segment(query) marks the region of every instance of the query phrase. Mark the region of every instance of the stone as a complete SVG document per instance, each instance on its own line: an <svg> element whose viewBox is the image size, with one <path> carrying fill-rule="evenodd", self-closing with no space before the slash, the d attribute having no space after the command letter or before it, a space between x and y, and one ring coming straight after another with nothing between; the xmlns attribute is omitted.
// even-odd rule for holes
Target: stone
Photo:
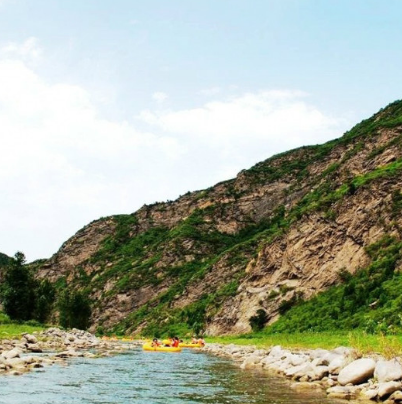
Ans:
<svg viewBox="0 0 402 404"><path fill-rule="evenodd" d="M36 358L35 358L32 356L23 356L25 357L21 358L26 364L30 364L36 362L37 362Z"/></svg>
<svg viewBox="0 0 402 404"><path fill-rule="evenodd" d="M346 347L341 346L332 350L332 352L339 355L348 356L352 355L353 351L353 349Z"/></svg>
<svg viewBox="0 0 402 404"><path fill-rule="evenodd" d="M322 359L331 352L327 351L329 350L319 349L314 349L316 350L311 350L309 351L309 355L312 360L321 359Z"/></svg>
<svg viewBox="0 0 402 404"><path fill-rule="evenodd" d="M376 364L374 360L370 358L363 358L354 361L348 365L339 372L338 381L341 385L345 385L350 383L354 385L365 382L374 375L375 366Z"/></svg>
<svg viewBox="0 0 402 404"><path fill-rule="evenodd" d="M23 338L30 344L35 344L39 341L37 339L34 335L30 334L26 334L28 333L24 334L23 333Z"/></svg>
<svg viewBox="0 0 402 404"><path fill-rule="evenodd" d="M40 363L33 363L29 365L29 368L32 369L43 368L44 366Z"/></svg>
<svg viewBox="0 0 402 404"><path fill-rule="evenodd" d="M381 398L385 397L390 395L396 391L400 390L402 386L402 382L390 381L389 382L383 383L379 383L378 392L378 396Z"/></svg>
<svg viewBox="0 0 402 404"><path fill-rule="evenodd" d="M371 400L375 400L378 396L378 388L373 388L375 389L363 389L360 393L361 396L365 399Z"/></svg>
<svg viewBox="0 0 402 404"><path fill-rule="evenodd" d="M309 358L305 356L292 354L292 355L289 356L290 364L293 366L298 366L302 364L307 362L309 359Z"/></svg>
<svg viewBox="0 0 402 404"><path fill-rule="evenodd" d="M12 371L8 374L15 376L19 376L23 374L23 372L19 371L14 371L16 370Z"/></svg>
<svg viewBox="0 0 402 404"><path fill-rule="evenodd" d="M261 357L252 355L245 358L243 362L240 366L241 369L245 369L254 368L258 366L262 366L261 359Z"/></svg>
<svg viewBox="0 0 402 404"><path fill-rule="evenodd" d="M276 346L272 347L269 353L270 356L273 357L280 357L282 356L284 351L283 351L281 346L277 345L279 346Z"/></svg>
<svg viewBox="0 0 402 404"><path fill-rule="evenodd" d="M2 356L7 359L11 359L13 358L20 357L21 352L22 353L21 349L17 348L15 348L9 351L6 351L2 353Z"/></svg>
<svg viewBox="0 0 402 404"><path fill-rule="evenodd" d="M28 344L27 349L29 351L35 353L42 353L43 351L38 344Z"/></svg>
<svg viewBox="0 0 402 404"><path fill-rule="evenodd" d="M293 382L290 387L293 389L300 390L309 390L313 388L314 389L322 389L322 387L319 383L309 382Z"/></svg>
<svg viewBox="0 0 402 404"><path fill-rule="evenodd" d="M313 366L313 371L315 379L316 380L320 380L322 379L329 374L329 370L328 366Z"/></svg>
<svg viewBox="0 0 402 404"><path fill-rule="evenodd" d="M250 368L258 366L256 365L262 366L261 360L262 362L262 358L260 355L256 354L252 354L244 358L244 360L240 367L243 369Z"/></svg>
<svg viewBox="0 0 402 404"><path fill-rule="evenodd" d="M348 399L346 400L355 399L357 394L348 387L340 386L336 386L328 389L327 390L328 397L332 398L343 399Z"/></svg>
<svg viewBox="0 0 402 404"><path fill-rule="evenodd" d="M328 364L328 369L331 374L339 374L339 373L344 367L350 363L351 359L345 356L341 355L336 355L334 356L333 356L331 361Z"/></svg>
<svg viewBox="0 0 402 404"><path fill-rule="evenodd" d="M379 383L385 383L385 382L401 380L402 378L402 366L398 359L394 358L394 359L387 361L381 360L377 362L374 373L375 378L377 379Z"/></svg>
<svg viewBox="0 0 402 404"><path fill-rule="evenodd" d="M395 402L402 402L402 391L395 391L390 397L390 399L394 401Z"/></svg>
<svg viewBox="0 0 402 404"><path fill-rule="evenodd" d="M306 362L308 363L300 364L302 365L292 367L285 372L286 377L290 377L299 378L314 370L310 362Z"/></svg>
<svg viewBox="0 0 402 404"><path fill-rule="evenodd" d="M7 360L6 365L14 369L19 369L24 368L26 367L26 363L24 359L23 358L15 357Z"/></svg>

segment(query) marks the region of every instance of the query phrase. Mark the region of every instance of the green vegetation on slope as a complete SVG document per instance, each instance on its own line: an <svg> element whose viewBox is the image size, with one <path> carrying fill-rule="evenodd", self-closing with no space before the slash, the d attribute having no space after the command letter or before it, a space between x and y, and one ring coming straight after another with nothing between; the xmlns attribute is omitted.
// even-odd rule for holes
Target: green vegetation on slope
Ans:
<svg viewBox="0 0 402 404"><path fill-rule="evenodd" d="M402 287L402 274L395 271L396 265L402 257L402 242L386 234L381 240L366 249L372 260L370 266L352 275L345 271L340 274L343 283L317 295L309 301L299 302L271 326L265 329L264 334L314 331L329 331L361 329L369 333L381 332L386 333L402 332L402 296L400 292Z"/></svg>
<svg viewBox="0 0 402 404"><path fill-rule="evenodd" d="M107 257L114 260L119 257L120 261L101 277L108 279L111 273L117 274L126 272L117 285L117 289L113 293L120 289L121 284L138 287L151 283L160 282L166 277L170 277L171 285L168 290L155 297L145 306L133 312L112 330L120 335L132 331L146 320L147 325L143 333L147 335L199 332L218 310L225 299L236 294L237 287L248 262L258 249L258 245L262 242L266 244L280 235L293 223L305 214L317 211L329 212L342 199L357 192L359 187L367 186L379 179L399 176L402 168L402 161L398 160L363 175L352 178L349 183L332 190L331 183L324 183L314 191L308 194L286 215L283 207L279 207L271 220L248 226L236 235L221 234L215 230L208 232L205 227L204 216L211 213L211 206L207 211L197 210L177 227L172 230L154 228L133 238L127 244L123 244ZM172 309L172 304L184 291L188 286L203 279L206 274L213 269L213 265L223 257L230 264L238 263L239 267L228 289L212 290L197 301L182 309ZM172 242L192 240L200 246L209 245L208 254L203 253L193 261L167 268L162 278L156 278L154 265L158 259L158 254L148 260L140 260L144 255L144 247L148 254L152 251L156 252L167 239ZM395 213L399 212L402 205L402 196L397 191L393 197L393 205ZM280 308L281 313L285 313L293 305L298 303L297 299L290 302L283 302ZM339 309L331 309L329 315L334 321L334 327L338 327L339 323L335 313ZM136 258L137 265L128 264L121 249L129 256ZM333 295L328 298L327 304L332 305ZM140 282L129 282L128 279L140 279ZM303 331L310 328L306 326L296 330ZM354 328L346 323L343 327ZM361 322L355 327L362 327ZM287 323L282 331L288 327ZM315 315L311 318L320 318Z"/></svg>
<svg viewBox="0 0 402 404"><path fill-rule="evenodd" d="M320 145L306 146L279 154L257 164L245 172L251 182L264 183L282 179L290 175L300 180L308 176L309 172L307 168L317 162L324 160L337 146L344 145L348 145L354 143L355 145L350 151L346 153L341 162L332 167L331 170L336 170L342 162L347 160L364 147L364 141L377 134L379 129L384 128L393 128L402 125L402 101L400 100L390 104L371 117L359 123L341 137ZM393 140L387 147L400 143L400 136L397 140ZM380 154L384 149L377 149L377 154ZM324 171L323 176L329 173Z"/></svg>
<svg viewBox="0 0 402 404"><path fill-rule="evenodd" d="M170 285L168 289L153 298L144 306L132 312L121 322L114 327L112 331L117 334L129 333L145 322L144 335L157 335L197 333L201 332L227 299L236 295L241 280L245 275L245 269L249 261L256 256L259 243L263 240L267 241L275 238L287 227L289 222L284 219L285 211L283 206L279 206L273 213L273 217L269 220L264 220L256 224L251 224L236 234L231 235L217 231L205 218L214 213L215 207L211 206L203 210L197 209L186 219L159 239L155 240L155 244L148 245L147 251L160 251L168 240L169 251L184 255L182 241L193 242L191 252L194 256L194 260L165 268L159 278L155 277L155 260L147 269L147 274L141 277L141 284L137 284L138 287L151 283L152 278L154 284L167 279ZM173 309L174 303L183 293L187 288L200 283L213 270L215 265L222 260L227 266L231 267L231 275L226 284L210 285L208 290L196 301L180 309ZM139 270L134 265L126 276L135 277ZM141 235L133 238L131 242L137 243ZM117 267L113 266L111 270L115 271Z"/></svg>

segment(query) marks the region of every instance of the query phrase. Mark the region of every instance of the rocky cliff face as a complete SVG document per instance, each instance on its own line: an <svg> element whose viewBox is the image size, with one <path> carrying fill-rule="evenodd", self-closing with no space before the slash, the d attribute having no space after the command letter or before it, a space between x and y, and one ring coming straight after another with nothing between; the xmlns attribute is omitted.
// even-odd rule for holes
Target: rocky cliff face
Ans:
<svg viewBox="0 0 402 404"><path fill-rule="evenodd" d="M320 146L305 147L276 156L240 173L235 179L220 183L206 190L186 194L175 201L145 206L133 214L99 219L89 224L65 243L55 255L38 269L37 277L47 278L60 285L87 291L93 302L93 329L100 327L128 333L152 333L158 330L204 330L211 335L250 332L249 320L259 308L266 311L270 322L275 321L281 306L309 297L339 281L339 272L345 270L352 273L370 263L364 248L388 233L401 238L402 218L393 211L394 196L402 191L402 102L396 102L355 127L341 138Z"/></svg>

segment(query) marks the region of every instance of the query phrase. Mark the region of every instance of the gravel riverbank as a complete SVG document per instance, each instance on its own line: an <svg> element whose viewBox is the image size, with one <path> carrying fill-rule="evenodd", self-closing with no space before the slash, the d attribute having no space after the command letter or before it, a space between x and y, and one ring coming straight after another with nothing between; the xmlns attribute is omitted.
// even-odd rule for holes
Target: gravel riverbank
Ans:
<svg viewBox="0 0 402 404"><path fill-rule="evenodd" d="M243 369L259 368L274 374L284 376L292 381L291 387L295 389L307 389L314 388L326 390L329 397L333 398L353 400L365 400L379 401L389 404L402 403L402 363L401 358L395 358L388 360L380 356L362 357L353 349L341 347L331 350L320 349L293 351L277 346L267 349L256 349L255 347L245 346L214 344L206 344L205 351L215 355L232 358Z"/></svg>
<svg viewBox="0 0 402 404"><path fill-rule="evenodd" d="M141 344L140 340L137 342L105 341L100 339L90 333L80 330L74 329L67 332L56 328L51 328L34 335L30 334L23 334L20 339L7 340L5 339L0 342L0 374L9 375L20 375L33 369L52 365L56 363L65 363L68 359L76 357L86 357L91 358L114 355Z"/></svg>

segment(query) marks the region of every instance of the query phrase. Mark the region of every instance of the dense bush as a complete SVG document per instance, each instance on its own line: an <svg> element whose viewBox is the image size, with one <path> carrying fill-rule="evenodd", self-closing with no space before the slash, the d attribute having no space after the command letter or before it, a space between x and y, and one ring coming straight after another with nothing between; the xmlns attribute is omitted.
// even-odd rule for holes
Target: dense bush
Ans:
<svg viewBox="0 0 402 404"><path fill-rule="evenodd" d="M255 315L253 316L249 319L249 323L251 327L254 332L262 330L267 322L268 321L268 317L266 312L262 309L258 309Z"/></svg>

